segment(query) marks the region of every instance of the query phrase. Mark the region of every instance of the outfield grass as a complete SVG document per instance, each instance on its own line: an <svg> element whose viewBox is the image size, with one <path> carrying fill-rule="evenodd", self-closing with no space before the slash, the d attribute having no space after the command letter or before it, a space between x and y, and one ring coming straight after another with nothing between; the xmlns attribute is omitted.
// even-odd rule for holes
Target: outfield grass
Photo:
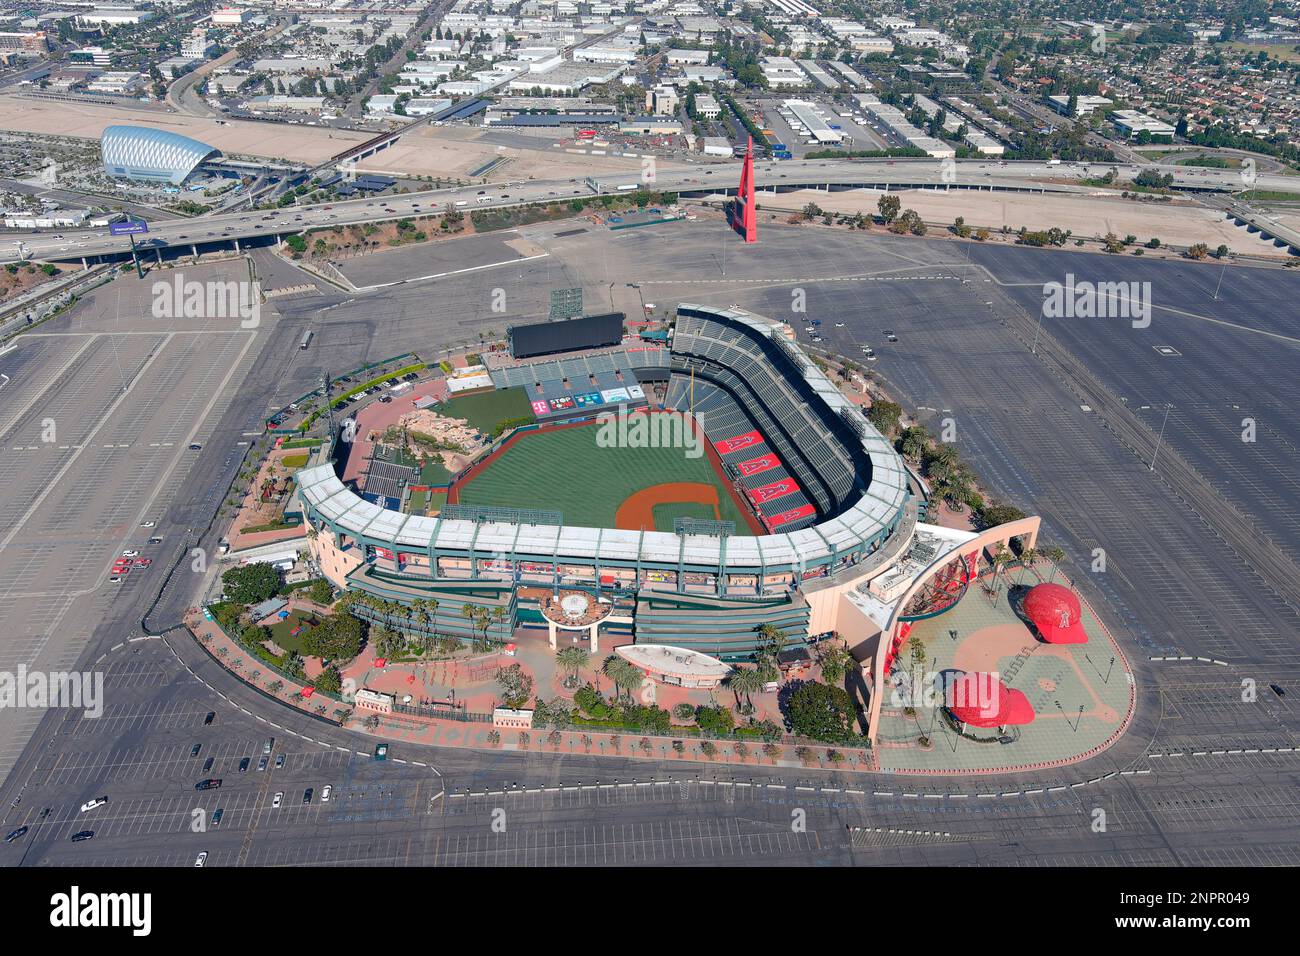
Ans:
<svg viewBox="0 0 1300 956"><path fill-rule="evenodd" d="M500 422L515 419L526 419L530 422L536 420L526 393L522 387L511 388L480 392L454 397L443 403L438 412L444 416L466 420L471 426L484 433L491 434L494 427Z"/></svg>
<svg viewBox="0 0 1300 956"><path fill-rule="evenodd" d="M426 461L417 478L415 484L435 486L440 485L445 485L451 477L451 473L439 459Z"/></svg>
<svg viewBox="0 0 1300 956"><path fill-rule="evenodd" d="M585 426L522 434L515 439L498 458L458 490L460 504L560 511L566 524L614 528L619 505L636 492L666 482L694 482L717 487L721 519L735 522L737 533L747 533L748 525L722 479L717 475L706 456L689 459L681 448L602 448L597 445L598 426ZM672 518L683 516L714 518L711 509L693 505L679 505L666 513L667 531L672 531ZM657 512L655 526L661 526Z"/></svg>

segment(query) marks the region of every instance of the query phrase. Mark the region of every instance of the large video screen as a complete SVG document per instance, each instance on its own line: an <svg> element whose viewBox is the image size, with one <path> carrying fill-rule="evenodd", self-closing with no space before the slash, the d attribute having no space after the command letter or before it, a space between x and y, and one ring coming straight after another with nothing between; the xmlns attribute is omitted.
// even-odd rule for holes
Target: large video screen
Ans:
<svg viewBox="0 0 1300 956"><path fill-rule="evenodd" d="M508 331L512 356L519 359L577 350L617 345L622 341L624 313L608 313L511 327Z"/></svg>

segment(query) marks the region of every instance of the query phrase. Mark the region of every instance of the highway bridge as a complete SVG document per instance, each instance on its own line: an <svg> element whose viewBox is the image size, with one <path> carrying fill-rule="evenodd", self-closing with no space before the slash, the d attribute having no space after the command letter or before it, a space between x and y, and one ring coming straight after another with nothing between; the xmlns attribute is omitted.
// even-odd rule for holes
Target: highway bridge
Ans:
<svg viewBox="0 0 1300 956"><path fill-rule="evenodd" d="M467 213L476 209L570 200L580 196L625 194L643 184L639 170L584 180L533 180L458 187L271 210L245 210L211 214L199 218L150 223L149 234L137 237L137 250L159 258L192 255L221 246L238 250L249 244L263 244L310 229L432 215L456 208ZM955 190L962 189L1093 195L1099 191L1081 180L1100 178L1113 168L1122 180L1147 168L1173 176L1175 189L1211 194L1236 192L1245 187L1236 170L1151 165L1067 164L982 160L874 159L781 161L755 163L758 191L771 193L813 188L834 191L862 188ZM101 228L32 236L0 246L0 259L95 263L130 256L129 240ZM694 197L735 193L740 167L732 164L677 163L661 166L644 187ZM1300 236L1233 203L1238 218L1299 253ZM1263 173L1250 187L1263 190L1293 188L1293 178Z"/></svg>

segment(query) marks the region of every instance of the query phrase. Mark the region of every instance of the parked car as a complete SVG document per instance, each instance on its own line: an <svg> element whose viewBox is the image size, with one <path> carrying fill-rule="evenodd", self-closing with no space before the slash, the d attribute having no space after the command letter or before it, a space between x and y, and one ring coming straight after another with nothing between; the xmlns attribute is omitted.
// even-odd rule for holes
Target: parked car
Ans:
<svg viewBox="0 0 1300 956"><path fill-rule="evenodd" d="M238 768L239 773L246 772L250 764L250 760L249 756L241 759Z"/></svg>
<svg viewBox="0 0 1300 956"><path fill-rule="evenodd" d="M202 772L207 772L211 770L214 762L214 757L208 757L205 761L202 768Z"/></svg>
<svg viewBox="0 0 1300 956"><path fill-rule="evenodd" d="M204 867L208 855L208 851L202 851L197 855L194 865L197 868Z"/></svg>
<svg viewBox="0 0 1300 956"><path fill-rule="evenodd" d="M30 827L24 825L10 832L5 838L4 842L7 844L12 843L19 839L27 833Z"/></svg>
<svg viewBox="0 0 1300 956"><path fill-rule="evenodd" d="M214 812L212 818L212 826L214 829L219 828L224 812L224 808L217 808Z"/></svg>
<svg viewBox="0 0 1300 956"><path fill-rule="evenodd" d="M215 712L208 712L203 722L205 726L213 723L216 715Z"/></svg>
<svg viewBox="0 0 1300 956"><path fill-rule="evenodd" d="M94 809L108 802L107 796L105 795L88 801L80 807L80 812L84 813Z"/></svg>
<svg viewBox="0 0 1300 956"><path fill-rule="evenodd" d="M194 789L197 791L203 791L220 788L223 781L219 778L215 779L209 778L200 781L196 784Z"/></svg>
<svg viewBox="0 0 1300 956"><path fill-rule="evenodd" d="M311 803L312 797L314 792L313 788L307 788L304 790L302 802L305 805Z"/></svg>
<svg viewBox="0 0 1300 956"><path fill-rule="evenodd" d="M268 757L264 755L259 758L259 762L257 768L258 771L266 771L268 764Z"/></svg>
<svg viewBox="0 0 1300 956"><path fill-rule="evenodd" d="M283 792L277 792L274 796L272 806L274 808L279 808L281 805L283 797Z"/></svg>
<svg viewBox="0 0 1300 956"><path fill-rule="evenodd" d="M201 753L202 744L197 743L192 746L191 751L191 756L196 757Z"/></svg>
<svg viewBox="0 0 1300 956"><path fill-rule="evenodd" d="M71 842L82 842L93 838L96 832L92 830L83 830L71 836Z"/></svg>
<svg viewBox="0 0 1300 956"><path fill-rule="evenodd" d="M321 795L321 803L329 803L332 792L332 786L328 785L323 788Z"/></svg>
<svg viewBox="0 0 1300 956"><path fill-rule="evenodd" d="M275 767L276 769L280 769L284 766L285 760L285 756L283 753L276 756Z"/></svg>

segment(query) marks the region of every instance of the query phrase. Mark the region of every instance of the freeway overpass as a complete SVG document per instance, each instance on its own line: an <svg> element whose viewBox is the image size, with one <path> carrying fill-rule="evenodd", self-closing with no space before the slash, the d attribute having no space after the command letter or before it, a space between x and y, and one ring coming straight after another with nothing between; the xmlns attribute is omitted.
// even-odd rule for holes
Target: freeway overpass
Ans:
<svg viewBox="0 0 1300 956"><path fill-rule="evenodd" d="M536 180L458 187L284 209L231 211L190 219L151 223L149 235L138 237L137 247L147 255L187 255L218 246L240 249L247 243L261 244L309 229L431 215L456 207L467 213L475 209L561 201L594 194L622 195L641 184L639 171L587 180ZM1113 167L1121 178L1134 176L1143 168L1173 175L1176 189L1222 194L1244 188L1236 170L1181 167L971 160L942 162L932 159L812 160L755 163L759 192L779 192L810 188L832 190L863 188L899 189L965 189L1091 195L1097 190L1078 181L1084 177L1100 177ZM23 250L0 239L0 261L24 257L40 261L82 261L89 266L104 257L119 258L129 254L129 239L99 230L67 230L55 236L25 236ZM736 191L739 164L678 163L660 166L650 188L696 197ZM1261 190L1295 188L1295 179L1263 173L1251 187ZM1277 239L1276 225L1261 217L1253 225Z"/></svg>

